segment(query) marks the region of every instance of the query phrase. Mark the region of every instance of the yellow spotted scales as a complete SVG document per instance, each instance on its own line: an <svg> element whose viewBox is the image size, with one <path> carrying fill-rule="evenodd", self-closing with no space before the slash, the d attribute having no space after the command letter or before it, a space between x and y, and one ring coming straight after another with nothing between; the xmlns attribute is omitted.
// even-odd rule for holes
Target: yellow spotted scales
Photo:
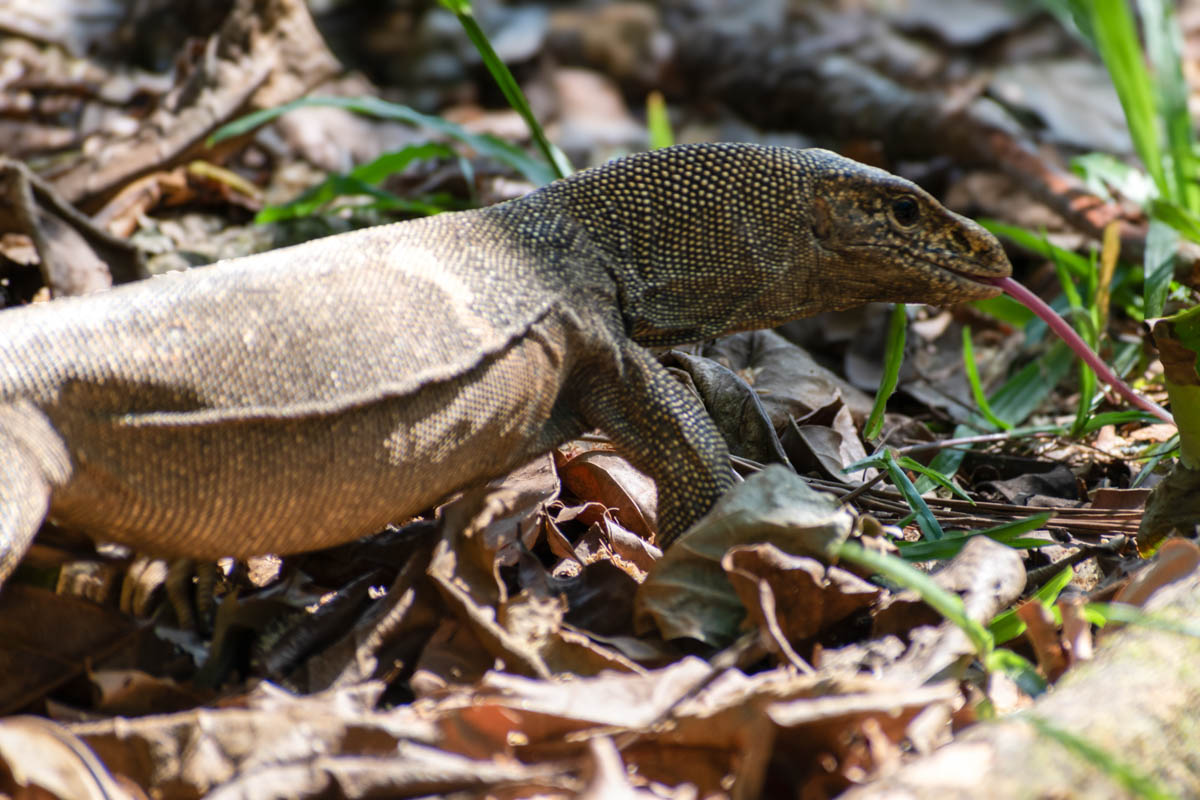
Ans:
<svg viewBox="0 0 1200 800"><path fill-rule="evenodd" d="M611 162L498 206L357 231L122 287L109 292L0 311L0 581L7 577L47 515L63 525L154 553L203 557L311 550L349 540L421 511L454 491L498 475L592 427L601 429L659 485L659 541L668 545L732 486L725 445L703 407L643 349L775 325L810 314L876 301L950 303L995 295L996 289L975 279L1008 275L1009 265L996 240L976 224L949 212L911 182L824 151L718 144L680 146Z"/></svg>

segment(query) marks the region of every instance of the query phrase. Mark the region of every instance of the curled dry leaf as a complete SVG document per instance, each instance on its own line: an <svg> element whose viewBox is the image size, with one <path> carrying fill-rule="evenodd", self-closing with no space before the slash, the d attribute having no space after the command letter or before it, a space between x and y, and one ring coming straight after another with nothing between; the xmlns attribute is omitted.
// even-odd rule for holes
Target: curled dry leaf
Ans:
<svg viewBox="0 0 1200 800"><path fill-rule="evenodd" d="M45 283L55 296L81 295L110 288L113 284L147 276L141 253L129 243L110 234L60 196L52 186L23 163L0 157L0 231L23 233L32 242Z"/></svg>
<svg viewBox="0 0 1200 800"><path fill-rule="evenodd" d="M812 490L799 476L778 465L770 465L722 497L711 511L666 552L639 589L635 602L635 627L644 631L656 626L665 639L689 637L717 647L728 643L734 638L745 611L721 566L721 557L734 545L771 543L784 553L815 556L831 561L852 530L854 518L850 511L839 507L832 496Z"/></svg>
<svg viewBox="0 0 1200 800"><path fill-rule="evenodd" d="M1057 680L1069 665L1067 657L1060 639L1058 627L1052 614L1040 601L1035 598L1022 603L1017 610L1017 615L1025 624L1025 636L1032 645L1041 674L1052 682Z"/></svg>
<svg viewBox="0 0 1200 800"><path fill-rule="evenodd" d="M501 660L514 673L547 677L559 669L588 675L603 669L629 671L639 669L625 657L562 627L565 609L548 588L511 597L499 573L500 564L520 561L519 541L532 546L529 520L557 495L558 488L548 455L480 491L469 492L443 508L443 539L435 549L428 572L449 609L493 658Z"/></svg>
<svg viewBox="0 0 1200 800"><path fill-rule="evenodd" d="M564 483L577 498L598 504L611 512L622 526L648 540L656 527L657 491L652 480L614 452L603 450L593 450L574 457L558 470ZM579 518L588 523L598 522L599 518L586 511Z"/></svg>
<svg viewBox="0 0 1200 800"><path fill-rule="evenodd" d="M131 800L134 796L120 785L84 741L59 724L37 717L12 717L0 721L0 790L9 797L46 796L84 800Z"/></svg>
<svg viewBox="0 0 1200 800"><path fill-rule="evenodd" d="M732 455L751 459L761 463L778 463L787 466L789 462L777 435L775 426L769 417L757 392L749 383L729 368L709 358L691 355L678 351L670 351L663 361L698 395L721 433Z"/></svg>
<svg viewBox="0 0 1200 800"><path fill-rule="evenodd" d="M818 469L836 480L849 484L856 485L874 478L877 472L874 468L847 473L842 468L868 457L848 407L839 400L828 408L833 408L832 420L827 424L817 422L826 409L820 409L808 418L811 422L801 423L791 419L783 438L784 446L794 465L802 472L812 469Z"/></svg>
<svg viewBox="0 0 1200 800"><path fill-rule="evenodd" d="M839 398L849 407L854 418L864 420L870 412L874 399L818 363L803 349L771 330L740 333L723 338L704 348L704 355L715 359L736 371L751 370L754 376L752 383L776 429L780 431L789 417L801 418Z"/></svg>
<svg viewBox="0 0 1200 800"><path fill-rule="evenodd" d="M1148 566L1139 572L1114 596L1113 601L1140 606L1155 592L1166 585L1186 578L1194 572L1200 564L1200 549L1195 542L1183 539L1175 539L1164 543Z"/></svg>
<svg viewBox="0 0 1200 800"><path fill-rule="evenodd" d="M722 565L749 614L750 621L759 626L769 623L769 629L778 629L790 643L816 636L824 630L874 602L882 592L880 588L840 568L827 566L816 559L785 554L771 544L734 547L724 555Z"/></svg>

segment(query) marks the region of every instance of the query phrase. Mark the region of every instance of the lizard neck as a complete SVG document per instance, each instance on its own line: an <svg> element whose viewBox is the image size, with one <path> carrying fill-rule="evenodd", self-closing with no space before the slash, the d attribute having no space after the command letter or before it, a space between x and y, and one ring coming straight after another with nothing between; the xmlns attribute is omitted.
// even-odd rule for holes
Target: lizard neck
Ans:
<svg viewBox="0 0 1200 800"><path fill-rule="evenodd" d="M752 145L679 146L615 161L555 183L518 201L529 215L570 220L593 256L598 256L615 287L625 330L638 344L664 346L714 337L738 330L767 327L833 307L830 295L813 280L818 271L796 267L818 257L808 215L809 171L793 150Z"/></svg>

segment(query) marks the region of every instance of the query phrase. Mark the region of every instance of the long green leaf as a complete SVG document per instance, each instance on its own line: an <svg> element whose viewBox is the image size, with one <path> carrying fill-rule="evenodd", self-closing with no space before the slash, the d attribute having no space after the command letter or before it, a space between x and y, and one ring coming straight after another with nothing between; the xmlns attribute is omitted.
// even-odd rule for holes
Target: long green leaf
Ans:
<svg viewBox="0 0 1200 800"><path fill-rule="evenodd" d="M1088 603L1088 609L1102 617L1106 622L1119 622L1197 638L1200 638L1200 621L1193 619L1173 619L1158 613L1149 613L1136 606L1124 603Z"/></svg>
<svg viewBox="0 0 1200 800"><path fill-rule="evenodd" d="M863 437L869 440L876 438L881 433L887 401L895 390L906 344L907 319L906 306L902 304L896 304L891 313L887 336L883 375L875 399L873 407L863 430Z"/></svg>
<svg viewBox="0 0 1200 800"><path fill-rule="evenodd" d="M962 345L964 366L975 403L980 412L990 424L1000 429L1007 431L1012 429L1013 425L1001 419L995 415L991 408L981 383L973 351L973 345L971 339L971 330L969 326L964 326L962 333Z"/></svg>
<svg viewBox="0 0 1200 800"><path fill-rule="evenodd" d="M930 540L941 540L945 535L940 524L902 468L890 450L884 450L881 460L883 467L888 473L889 477L914 513L918 526L926 538Z"/></svg>
<svg viewBox="0 0 1200 800"><path fill-rule="evenodd" d="M523 118L538 148L554 170L557 178L565 177L574 171L564 153L549 141L512 73L496 53L488 38L476 21L469 0L441 0L442 5L454 13L480 55L485 65L501 90L510 106Z"/></svg>
<svg viewBox="0 0 1200 800"><path fill-rule="evenodd" d="M1162 221L1193 242L1200 242L1200 216L1192 213L1178 204L1167 201L1157 199L1151 201L1150 210L1152 217Z"/></svg>
<svg viewBox="0 0 1200 800"><path fill-rule="evenodd" d="M346 98L317 96L302 99L273 108L252 113L221 127L210 138L210 144L246 133L294 109L312 107L336 107L369 116L403 122L438 132L449 138L467 145L480 154L491 158L512 168L536 185L543 185L556 179L557 175L546 162L532 157L516 146L489 134L474 134L454 123L436 116L424 114L404 105L389 102L373 97Z"/></svg>
<svg viewBox="0 0 1200 800"><path fill-rule="evenodd" d="M1191 115L1188 106L1189 88L1182 71L1183 38L1176 16L1174 3L1167 0L1139 0L1138 4L1145 34L1146 50L1154 69L1154 83L1158 104L1166 131L1166 141L1172 167L1173 189L1172 198L1193 213L1200 213L1200 186L1196 181L1197 174L1196 143Z"/></svg>
<svg viewBox="0 0 1200 800"><path fill-rule="evenodd" d="M1000 543L1015 549L1029 549L1047 546L1047 542L1043 539L1021 538L1025 533L1044 527L1051 514L1046 512L993 527L969 532L963 531L947 531L944 539L937 541L897 542L901 557L908 561L917 562L948 559L956 556L969 539L976 536L987 536Z"/></svg>
<svg viewBox="0 0 1200 800"><path fill-rule="evenodd" d="M1057 623L1061 623L1061 613L1054 608L1060 594L1069 584L1075 574L1073 568L1068 565L1035 592L1033 597L1054 614ZM1027 626L1018 615L1015 609L1009 609L995 617L988 627L998 645L1007 642L1023 633Z"/></svg>
<svg viewBox="0 0 1200 800"><path fill-rule="evenodd" d="M1014 652L1004 648L997 648L985 659L985 667L990 672L999 672L1006 675L1015 682L1022 691L1032 697L1038 697L1046 691L1048 684L1031 662Z"/></svg>
<svg viewBox="0 0 1200 800"><path fill-rule="evenodd" d="M1045 355L1024 367L1013 376L990 397L991 410L1000 418L1014 425L1019 424L1035 411L1063 378L1074 362L1074 354L1066 344L1060 341L1051 346ZM966 454L965 450L941 450L928 466L947 476L954 475ZM958 425L952 435L954 439L991 431L987 426ZM920 478L916 484L919 491L926 491L934 486L927 478Z"/></svg>
<svg viewBox="0 0 1200 800"><path fill-rule="evenodd" d="M285 204L267 206L255 216L256 223L261 224L312 215L326 205L349 195L369 195L377 201L368 207L398 209L419 214L433 214L447 209L443 205L427 201L406 199L377 188L378 184L391 175L401 171L414 161L438 158L458 158L448 146L437 143L424 143L381 155L376 159L353 169L346 175L334 175L307 190L294 200Z"/></svg>
<svg viewBox="0 0 1200 800"><path fill-rule="evenodd" d="M1159 124L1154 103L1151 79L1143 59L1137 36L1137 28L1126 0L1088 0L1087 5L1097 49L1107 68L1122 106L1135 149L1163 198L1176 198L1164 169Z"/></svg>
<svg viewBox="0 0 1200 800"><path fill-rule="evenodd" d="M927 477L973 505L975 501L959 486L951 479L908 456L902 456L897 459L897 463L903 468L910 470Z"/></svg>
<svg viewBox="0 0 1200 800"><path fill-rule="evenodd" d="M1177 231L1159 218L1151 217L1144 255L1145 282L1144 287L1144 314L1146 318L1158 317L1163 314L1167 294L1174 275L1175 259L1179 238Z"/></svg>

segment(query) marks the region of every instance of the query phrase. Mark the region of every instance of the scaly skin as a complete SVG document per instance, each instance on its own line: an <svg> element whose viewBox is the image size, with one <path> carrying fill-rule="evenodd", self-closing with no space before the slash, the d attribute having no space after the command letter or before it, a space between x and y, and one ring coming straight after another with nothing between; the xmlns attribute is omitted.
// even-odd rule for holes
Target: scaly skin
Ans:
<svg viewBox="0 0 1200 800"><path fill-rule="evenodd" d="M997 240L908 181L823 151L739 145L687 145L613 161L499 206L357 231L86 296L0 312L0 582L11 572L44 518L149 552L204 557L310 550L350 540L422 510L456 490L503 473L590 427L600 427L660 487L659 538L667 545L709 509L732 481L724 442L703 409L644 349L773 325L803 316L873 301L953 303L997 294L983 279L1006 276L1010 268Z"/></svg>

